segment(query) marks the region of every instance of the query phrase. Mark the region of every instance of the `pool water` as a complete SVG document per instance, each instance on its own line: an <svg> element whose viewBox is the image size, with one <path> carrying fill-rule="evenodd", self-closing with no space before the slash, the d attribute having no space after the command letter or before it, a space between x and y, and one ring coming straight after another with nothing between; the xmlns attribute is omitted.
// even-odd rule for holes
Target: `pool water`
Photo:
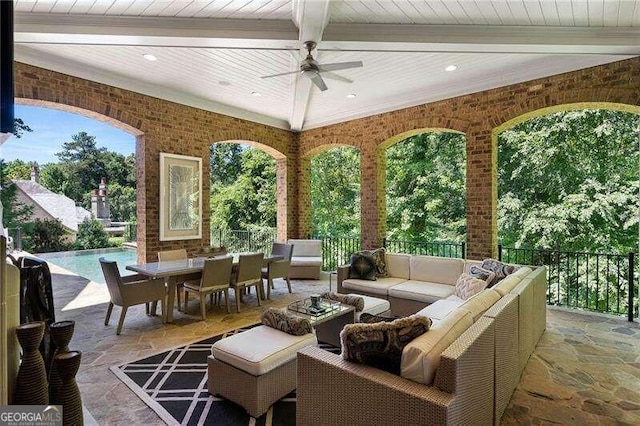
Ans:
<svg viewBox="0 0 640 426"><path fill-rule="evenodd" d="M43 253L36 256L85 278L98 283L105 283L104 277L98 260L101 256L108 260L117 262L121 275L130 275L134 273L125 269L126 266L137 263L137 255L136 250L123 248L113 248L111 249L102 249L73 251L49 253Z"/></svg>

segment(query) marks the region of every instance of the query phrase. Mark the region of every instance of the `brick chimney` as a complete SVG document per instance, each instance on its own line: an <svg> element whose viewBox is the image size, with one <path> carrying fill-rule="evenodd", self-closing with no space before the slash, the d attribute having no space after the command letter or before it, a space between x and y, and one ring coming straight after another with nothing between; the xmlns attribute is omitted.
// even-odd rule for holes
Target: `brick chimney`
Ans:
<svg viewBox="0 0 640 426"><path fill-rule="evenodd" d="M107 192L106 178L103 177L99 185L98 189L94 189L92 193L91 200L91 210L94 217L103 224L103 226L107 227L111 225L109 203L108 199Z"/></svg>
<svg viewBox="0 0 640 426"><path fill-rule="evenodd" d="M31 171L30 178L32 182L39 183L39 168L37 165L33 165Z"/></svg>

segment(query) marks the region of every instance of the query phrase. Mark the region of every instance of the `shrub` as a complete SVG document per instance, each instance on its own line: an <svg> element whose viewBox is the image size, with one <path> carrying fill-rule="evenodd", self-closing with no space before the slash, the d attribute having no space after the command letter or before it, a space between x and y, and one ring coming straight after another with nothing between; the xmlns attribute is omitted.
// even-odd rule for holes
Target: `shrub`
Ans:
<svg viewBox="0 0 640 426"><path fill-rule="evenodd" d="M75 248L80 250L87 249L104 248L110 246L108 235L103 226L100 222L94 219L86 219L78 225L78 233L76 241L74 245Z"/></svg>
<svg viewBox="0 0 640 426"><path fill-rule="evenodd" d="M33 253L62 251L66 250L70 247L64 241L64 237L67 232L63 225L57 221L53 220L45 220L37 219L24 225L24 249Z"/></svg>

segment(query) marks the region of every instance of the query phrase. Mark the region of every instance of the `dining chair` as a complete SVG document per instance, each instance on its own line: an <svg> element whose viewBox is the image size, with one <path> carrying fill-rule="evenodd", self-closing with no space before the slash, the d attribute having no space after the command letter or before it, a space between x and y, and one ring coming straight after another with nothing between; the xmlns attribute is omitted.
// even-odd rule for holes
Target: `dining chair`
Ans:
<svg viewBox="0 0 640 426"><path fill-rule="evenodd" d="M165 298L166 294L164 279L149 279L141 275L132 275L121 277L116 261L109 261L102 257L99 259L110 297L110 299L104 324L108 325L114 305L121 306L122 310L116 331L116 335L120 335L128 307L141 304L146 304L146 313L149 314L149 303L160 300L162 317L164 323L166 316Z"/></svg>
<svg viewBox="0 0 640 426"><path fill-rule="evenodd" d="M186 249L174 249L176 250L158 251L158 262L165 262L179 260L184 260L188 259L188 257ZM181 302L181 294L183 290L185 282L181 282L176 284L176 298L178 310L180 310ZM198 281L188 281L192 284L198 284Z"/></svg>
<svg viewBox="0 0 640 426"><path fill-rule="evenodd" d="M273 278L284 278L287 284L289 293L292 293L291 285L289 277L289 273L291 265L291 260L293 249L293 244L273 243L272 250L272 255L278 255L283 257L283 259L269 262L267 266L262 268L261 274L263 279L267 279L267 299L270 298L270 291L274 287Z"/></svg>
<svg viewBox="0 0 640 426"><path fill-rule="evenodd" d="M237 273L232 275L230 284L234 291L235 295L237 312L240 313L240 301L245 289L249 289L251 286L255 286L257 295L258 305L261 306L262 288L262 279L261 270L264 257L264 253L256 253L254 254L240 255L239 257Z"/></svg>
<svg viewBox="0 0 640 426"><path fill-rule="evenodd" d="M204 261L204 265L201 280L196 284L187 281L184 285L184 307L183 311L186 312L189 295L190 292L199 294L200 301L201 317L203 321L206 317L206 312L205 299L207 294L211 294L211 302L213 306L213 295L216 294L224 293L226 305L227 313L230 313L229 300L229 289L233 264L233 257L229 256L227 257L211 258Z"/></svg>

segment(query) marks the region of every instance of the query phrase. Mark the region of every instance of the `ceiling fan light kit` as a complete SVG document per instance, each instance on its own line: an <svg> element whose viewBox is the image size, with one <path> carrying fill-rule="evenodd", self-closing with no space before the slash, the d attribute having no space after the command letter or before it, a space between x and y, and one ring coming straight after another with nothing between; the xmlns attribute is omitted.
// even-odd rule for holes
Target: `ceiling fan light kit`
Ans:
<svg viewBox="0 0 640 426"><path fill-rule="evenodd" d="M317 44L313 41L305 41L304 46L308 52L307 57L299 64L299 71L295 71L263 76L260 78L269 78L298 73L308 78L322 91L329 89L324 81L323 76L327 78L352 84L352 80L331 72L335 71L362 67L363 63L359 61L324 64L318 63L313 57L311 52L316 48Z"/></svg>

